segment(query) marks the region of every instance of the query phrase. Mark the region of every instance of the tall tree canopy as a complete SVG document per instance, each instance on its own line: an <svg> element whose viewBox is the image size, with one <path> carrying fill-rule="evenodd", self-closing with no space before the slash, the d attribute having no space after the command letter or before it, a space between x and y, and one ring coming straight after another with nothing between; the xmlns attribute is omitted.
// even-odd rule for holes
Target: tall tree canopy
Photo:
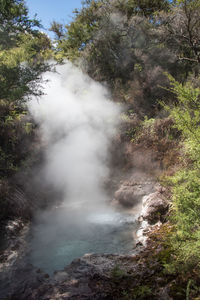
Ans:
<svg viewBox="0 0 200 300"><path fill-rule="evenodd" d="M28 138L27 124L23 116L26 114L26 108L25 101L30 94L39 95L41 92L40 85L42 73L50 68L45 60L51 56L51 43L47 36L39 31L39 24L38 20L29 18L27 8L23 0L0 0L0 157L0 175L7 176L15 171L28 150L18 151L23 140Z"/></svg>
<svg viewBox="0 0 200 300"><path fill-rule="evenodd" d="M154 1L144 0L140 1L136 0L130 0L126 1L122 0L88 0L83 2L83 8L75 11L74 20L69 24L65 26L55 22L52 24L51 29L56 34L57 40L57 53L56 55L58 59L67 58L75 61L79 59L91 77L97 80L106 81L110 86L115 96L128 103L138 112L146 114L155 112L155 107L159 107L160 100L165 101L171 101L174 97L171 93L162 87L169 88L169 80L162 74L167 71L178 80L184 82L187 78L189 74L194 73L198 74L198 68L195 64L199 62L199 19L199 0L193 0L187 1L183 0L171 1L164 0Z"/></svg>

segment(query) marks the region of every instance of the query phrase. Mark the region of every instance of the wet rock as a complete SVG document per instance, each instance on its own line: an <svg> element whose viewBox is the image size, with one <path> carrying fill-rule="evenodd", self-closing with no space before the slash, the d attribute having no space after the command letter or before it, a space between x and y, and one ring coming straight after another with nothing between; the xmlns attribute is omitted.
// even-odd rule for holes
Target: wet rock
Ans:
<svg viewBox="0 0 200 300"><path fill-rule="evenodd" d="M27 267L27 271L19 271L27 264L24 259L25 255L28 250L26 239L29 229L29 223L25 224L19 218L14 220L10 220L5 227L7 235L6 245L6 249L0 253L0 299L9 299L12 292L16 290L16 287L25 285L28 278L31 278L31 271L34 269L31 265Z"/></svg>
<svg viewBox="0 0 200 300"><path fill-rule="evenodd" d="M51 300L60 299L81 299L94 300L113 299L111 296L111 292L110 288L112 284L112 270L116 265L120 264L122 268L130 267L130 262L126 261L126 257L117 255L103 255L91 254L75 260L62 271L56 272L53 277L49 279L45 278L45 274L35 272L26 268L22 269L19 275L15 286L12 286L11 292L9 295L11 299L30 300L47 299ZM27 272L29 273L29 277L27 277ZM135 267L132 263L132 268Z"/></svg>
<svg viewBox="0 0 200 300"><path fill-rule="evenodd" d="M164 198L161 193L157 191L157 192L151 194L143 198L143 206L142 215L143 219L148 221L150 224L154 224L159 221L162 221L164 216L168 210L169 204L167 200L165 199Z"/></svg>
<svg viewBox="0 0 200 300"><path fill-rule="evenodd" d="M16 220L12 220L8 221L8 222L5 228L7 236L12 236L12 237L17 235L24 227L25 226L24 222L20 219L14 219Z"/></svg>
<svg viewBox="0 0 200 300"><path fill-rule="evenodd" d="M150 233L155 230L158 230L162 225L165 220L169 207L169 200L168 202L165 196L166 189L159 184L157 182L154 186L154 192L144 196L142 200L142 207L140 215L138 219L140 225L136 234L137 241L136 245L138 245L142 244L145 248L147 245Z"/></svg>
<svg viewBox="0 0 200 300"><path fill-rule="evenodd" d="M127 291L127 298L130 294L130 300L134 289L138 291L144 286L149 286L149 280L151 279L150 288L156 296L156 298L151 295L144 299L152 299L150 300L162 299L171 300L168 296L169 291L167 287L163 286L164 281L152 280L154 277L157 278L156 274L160 274L161 267L157 261L152 261L151 250L143 249L143 251L137 255L112 255L88 254L81 258L74 261L62 271L55 272L53 277L47 278L44 272L37 273L37 269L30 265L25 264L15 270L7 282L7 293L1 294L2 298L16 300L54 300L59 299L74 300L108 300L125 299L122 295L122 291ZM150 261L148 259L150 253Z"/></svg>

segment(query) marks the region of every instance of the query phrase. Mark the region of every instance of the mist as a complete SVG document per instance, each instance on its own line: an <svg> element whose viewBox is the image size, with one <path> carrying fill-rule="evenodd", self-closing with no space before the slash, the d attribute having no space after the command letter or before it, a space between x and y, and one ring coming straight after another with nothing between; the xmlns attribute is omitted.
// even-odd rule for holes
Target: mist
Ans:
<svg viewBox="0 0 200 300"><path fill-rule="evenodd" d="M118 126L120 110L120 106L110 100L110 94L104 86L94 81L69 62L57 67L55 73L46 73L43 79L47 81L43 95L40 100L32 99L29 105L30 112L38 125L45 151L45 162L42 167L44 176L39 179L48 182L63 195L59 205L36 214L34 224L31 230L31 249L30 262L34 265L40 267L51 275L54 270L61 269L75 258L80 257L86 253L119 253L131 251L133 246L132 233L134 220L120 212L110 205L112 198L106 190L106 181L109 177L110 147Z"/></svg>
<svg viewBox="0 0 200 300"><path fill-rule="evenodd" d="M104 183L109 174L109 148L116 130L119 118L120 106L110 100L110 94L105 87L91 79L80 70L69 62L67 62L63 65L56 67L56 72L49 72L45 74L43 79L46 83L44 89L44 94L39 100L34 98L29 105L30 112L39 126L42 141L45 145L45 155L46 161L43 167L46 180L63 193L63 203L67 205L81 205L85 203L90 206L94 206L106 203L107 197L104 187Z"/></svg>

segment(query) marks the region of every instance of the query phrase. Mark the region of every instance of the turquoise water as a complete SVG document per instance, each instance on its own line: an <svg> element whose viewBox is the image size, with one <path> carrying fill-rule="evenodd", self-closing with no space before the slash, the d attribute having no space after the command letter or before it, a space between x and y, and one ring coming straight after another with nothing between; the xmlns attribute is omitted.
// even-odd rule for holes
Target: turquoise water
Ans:
<svg viewBox="0 0 200 300"><path fill-rule="evenodd" d="M120 254L131 253L134 248L133 232L137 229L137 221L135 221L133 216L125 213L120 213L113 210L106 211L102 210L96 211L93 210L89 211L83 208L81 209L71 209L63 207L59 207L59 208L41 215L37 219L32 227L30 241L31 251L29 259L32 264L50 274L52 274L56 270L61 270L67 265L71 263L73 259L80 257L87 253L113 253Z"/></svg>

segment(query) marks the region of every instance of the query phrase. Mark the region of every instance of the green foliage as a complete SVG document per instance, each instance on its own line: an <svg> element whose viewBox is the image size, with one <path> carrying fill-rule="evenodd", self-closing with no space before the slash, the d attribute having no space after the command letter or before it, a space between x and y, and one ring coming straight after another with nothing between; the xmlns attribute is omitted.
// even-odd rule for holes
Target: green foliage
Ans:
<svg viewBox="0 0 200 300"><path fill-rule="evenodd" d="M133 289L133 299L146 299L146 297L149 297L153 295L153 292L151 287L147 285L140 285L142 286L138 286L138 287Z"/></svg>
<svg viewBox="0 0 200 300"><path fill-rule="evenodd" d="M74 11L74 20L69 24L65 26L56 22L52 23L51 30L56 34L57 46L55 52L55 57L59 62L66 58L74 61L78 60L92 78L99 81L106 81L112 90L115 97L127 103L131 103L132 107L137 114L153 116L156 107L160 106L157 99L168 100L170 95L169 91L163 90L160 86L168 86L168 82L163 74L163 70L169 72L177 78L182 76L179 71L183 67L177 61L175 55L168 50L160 40L160 28L162 21L158 22L155 17L159 12L164 10L167 13L170 8L169 2L164 0L154 1L145 0L143 1L132 0L126 1L119 1L99 0L97 1L89 0L84 2L82 9Z"/></svg>
<svg viewBox="0 0 200 300"><path fill-rule="evenodd" d="M1 10L0 17L0 98L9 101L22 101L24 97L30 94L41 94L37 90L38 85L37 84L40 80L40 74L44 71L49 69L49 65L44 60L51 57L51 44L47 36L37 30L32 28L37 25L39 26L39 22L35 19L31 20L28 16L28 12L23 0L8 0L10 1L1 0L0 3Z"/></svg>
<svg viewBox="0 0 200 300"><path fill-rule="evenodd" d="M116 1L116 5L121 11L126 12L127 16L130 17L134 14L138 14L143 15L146 17L153 17L154 14L162 10L166 11L167 10L169 9L169 2L165 0L129 0L127 1Z"/></svg>
<svg viewBox="0 0 200 300"><path fill-rule="evenodd" d="M143 127L147 129L151 129L149 130L152 131L154 127L155 121L157 121L153 118L148 118L146 115L143 122Z"/></svg>
<svg viewBox="0 0 200 300"><path fill-rule="evenodd" d="M52 56L51 43L47 36L34 27L40 25L36 19L30 19L28 15L28 11L23 0L0 0L0 178L5 182L17 172L30 153L32 148L32 142L34 135L33 126L27 115L26 101L30 95L41 95L41 75L44 71L51 70L46 60ZM0 211L1 209L0 219L9 216L9 206L6 202L6 197L7 193L3 193L0 189Z"/></svg>
<svg viewBox="0 0 200 300"><path fill-rule="evenodd" d="M155 1L143 0L142 1L134 0L123 1L117 0L112 1L108 0L88 0L83 2L83 7L79 10L74 10L74 18L72 22L65 26L56 22L52 23L51 30L56 34L57 45L55 49L55 57L59 62L66 58L79 62L92 78L99 81L107 82L112 90L113 94L116 99L130 104L134 111L142 117L147 114L150 117L155 116L155 112L160 109L159 101L161 100L166 103L174 100L172 94L169 89L162 89L161 86L169 88L169 82L163 74L165 70L178 80L184 82L190 74L198 75L198 67L193 64L199 60L199 16L200 14L198 0L182 1L174 1L172 2L164 0Z"/></svg>
<svg viewBox="0 0 200 300"><path fill-rule="evenodd" d="M4 49L8 49L16 44L18 40L19 33L23 33L25 32L33 34L37 34L37 30L33 30L33 27L38 26L36 27L40 26L40 24L38 20L34 18L35 19L30 19L28 15L28 10L23 0L0 0L0 50Z"/></svg>
<svg viewBox="0 0 200 300"><path fill-rule="evenodd" d="M178 130L181 131L183 136L185 140L186 149L192 159L198 164L200 160L200 129L199 125L200 119L200 88L194 88L190 82L186 83L184 86L176 81L170 76L171 84L171 91L177 95L178 104L171 108L166 106L166 109L169 111L175 122L175 125Z"/></svg>
<svg viewBox="0 0 200 300"><path fill-rule="evenodd" d="M148 285L139 285L136 287L132 288L129 290L124 290L122 293L122 299L127 300L131 300L138 299L136 300L149 299L154 299L154 294L151 287Z"/></svg>
<svg viewBox="0 0 200 300"><path fill-rule="evenodd" d="M119 281L124 277L127 276L126 270L125 272L123 269L121 269L119 265L117 265L112 269L111 273L111 277L112 275L113 280L118 282Z"/></svg>
<svg viewBox="0 0 200 300"><path fill-rule="evenodd" d="M190 170L186 169L179 172L172 178L173 204L174 214L173 212L172 221L174 222L176 230L171 238L172 248L175 254L175 261L172 263L181 270L193 268L195 267L199 269L200 265L199 266L200 229L200 219L199 215L200 203L200 174L199 170Z"/></svg>
<svg viewBox="0 0 200 300"><path fill-rule="evenodd" d="M66 58L73 60L80 56L80 54L86 46L92 39L94 34L98 28L98 23L99 17L97 13L98 8L100 8L103 1L99 0L100 1L85 1L84 4L85 4L81 10L75 10L74 13L75 14L74 21L64 27L57 22L52 22L50 30L55 33L57 41L56 54L55 58L59 60L59 59Z"/></svg>
<svg viewBox="0 0 200 300"><path fill-rule="evenodd" d="M51 47L49 39L42 33L38 33L37 36L26 33L21 33L18 37L18 41L15 47L11 47L7 49L0 51L0 99L6 99L9 101L23 100L24 96L31 94L40 94L37 83L39 82L41 73L49 68L47 64L45 63L45 59L49 58L51 54Z"/></svg>
<svg viewBox="0 0 200 300"><path fill-rule="evenodd" d="M177 96L177 103L172 107L166 107L175 121L175 125L178 130L182 132L182 136L184 140L185 148L185 155L188 155L192 159L187 167L176 173L170 180L172 187L173 212L172 219L176 230L175 231L171 238L171 243L173 255L173 259L167 267L169 271L191 270L195 268L200 272L200 255L199 253L200 243L200 172L199 165L200 167L200 130L199 126L200 122L200 106L199 104L200 88L194 88L191 83L183 85L175 81L174 79L170 77L172 90Z"/></svg>

